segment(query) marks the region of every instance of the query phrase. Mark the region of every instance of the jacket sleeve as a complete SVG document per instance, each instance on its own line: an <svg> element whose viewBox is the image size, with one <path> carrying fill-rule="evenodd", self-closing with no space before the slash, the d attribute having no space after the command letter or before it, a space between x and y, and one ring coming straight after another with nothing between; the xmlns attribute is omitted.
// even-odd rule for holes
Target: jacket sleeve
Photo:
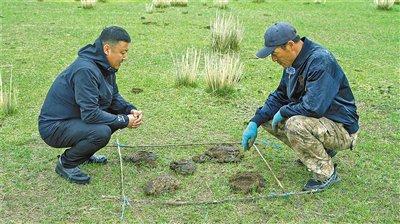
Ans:
<svg viewBox="0 0 400 224"><path fill-rule="evenodd" d="M329 58L323 57L319 57L314 60L310 66L309 72L306 76L306 82L305 86L306 90L304 95L299 102L294 102L284 106L280 109L281 115L286 118L291 117L297 115L301 115L305 116L318 118L323 117L326 112L333 101L338 92L340 85L340 77L335 77L334 70L334 64Z"/></svg>
<svg viewBox="0 0 400 224"><path fill-rule="evenodd" d="M251 120L257 124L257 126L259 126L264 123L272 119L276 112L284 105L288 104L289 100L286 93L285 74L284 72L280 82L280 83L277 89L269 95L269 96L262 107L258 108L254 116Z"/></svg>
<svg viewBox="0 0 400 224"><path fill-rule="evenodd" d="M83 69L78 71L73 77L75 98L76 102L80 108L81 118L84 122L92 124L105 124L109 126L114 129L121 129L127 127L129 120L128 116L124 114L115 115L102 110L99 107L99 90L98 86L99 80L94 73L87 69Z"/></svg>
<svg viewBox="0 0 400 224"><path fill-rule="evenodd" d="M110 109L113 113L122 114L130 114L130 111L133 109L137 109L135 106L127 102L119 93L118 87L116 81L116 77L114 74L112 79L113 85L113 97Z"/></svg>

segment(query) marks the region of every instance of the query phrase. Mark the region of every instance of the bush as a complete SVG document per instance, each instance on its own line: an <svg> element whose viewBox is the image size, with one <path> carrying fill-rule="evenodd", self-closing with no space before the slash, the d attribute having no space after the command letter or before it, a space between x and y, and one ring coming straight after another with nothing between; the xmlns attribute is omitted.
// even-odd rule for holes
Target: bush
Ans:
<svg viewBox="0 0 400 224"><path fill-rule="evenodd" d="M212 49L217 52L226 53L230 51L239 51L239 46L243 38L243 27L237 18L232 15L226 16L222 15L218 15L215 20L211 27L211 41Z"/></svg>

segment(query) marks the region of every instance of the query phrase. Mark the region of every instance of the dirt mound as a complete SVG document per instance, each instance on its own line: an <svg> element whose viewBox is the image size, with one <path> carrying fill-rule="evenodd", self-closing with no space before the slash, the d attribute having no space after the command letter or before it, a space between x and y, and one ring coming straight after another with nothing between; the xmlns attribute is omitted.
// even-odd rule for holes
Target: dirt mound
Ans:
<svg viewBox="0 0 400 224"><path fill-rule="evenodd" d="M171 169L176 172L183 175L188 175L192 174L196 171L196 167L195 163L191 160L180 160L178 161L174 161L170 163L170 169Z"/></svg>
<svg viewBox="0 0 400 224"><path fill-rule="evenodd" d="M131 89L131 93L135 94L139 94L139 93L143 92L143 89L139 88L132 87Z"/></svg>
<svg viewBox="0 0 400 224"><path fill-rule="evenodd" d="M173 192L177 189L179 188L180 182L174 177L170 175L166 174L163 174L148 182L145 189L145 193L148 195L159 195L168 192Z"/></svg>
<svg viewBox="0 0 400 224"><path fill-rule="evenodd" d="M212 147L207 150L203 154L195 156L192 158L194 162L198 163L202 163L208 161L212 161L222 163L239 162L242 160L243 156L238 148L232 145L217 145L219 146Z"/></svg>
<svg viewBox="0 0 400 224"><path fill-rule="evenodd" d="M265 180L260 174L252 172L242 172L236 174L229 179L230 187L231 185L232 190L239 192L245 193L246 194L250 193L254 191L261 192L265 187Z"/></svg>
<svg viewBox="0 0 400 224"><path fill-rule="evenodd" d="M142 165L151 167L155 167L156 166L156 162L157 156L155 153L146 151L137 151L132 154L125 157L124 158L125 161L130 162L138 166L142 166Z"/></svg>

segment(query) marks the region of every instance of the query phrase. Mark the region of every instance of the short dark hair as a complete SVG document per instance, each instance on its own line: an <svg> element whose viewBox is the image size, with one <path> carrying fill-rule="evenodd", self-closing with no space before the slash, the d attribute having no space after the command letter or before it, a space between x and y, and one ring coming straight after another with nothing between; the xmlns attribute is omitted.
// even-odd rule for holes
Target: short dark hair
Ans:
<svg viewBox="0 0 400 224"><path fill-rule="evenodd" d="M296 43L300 41L300 39L301 39L299 35L296 35L296 36L292 41Z"/></svg>
<svg viewBox="0 0 400 224"><path fill-rule="evenodd" d="M129 35L126 30L121 27L115 26L110 26L105 28L104 28L99 37L103 44L108 43L112 45L114 45L118 43L119 41L123 41L129 43L131 42L131 39Z"/></svg>
<svg viewBox="0 0 400 224"><path fill-rule="evenodd" d="M295 35L297 36L293 39L291 40L295 43L296 43L300 41L301 39L299 35ZM279 46L284 49L285 48L286 48L287 43L286 43L282 45Z"/></svg>

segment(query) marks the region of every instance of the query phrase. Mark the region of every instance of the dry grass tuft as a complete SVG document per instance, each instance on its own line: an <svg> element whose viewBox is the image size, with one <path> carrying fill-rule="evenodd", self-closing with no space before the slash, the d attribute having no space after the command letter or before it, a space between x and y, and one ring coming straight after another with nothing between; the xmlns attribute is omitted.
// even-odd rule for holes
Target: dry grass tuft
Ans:
<svg viewBox="0 0 400 224"><path fill-rule="evenodd" d="M387 10L391 9L392 5L393 6L395 2L395 0L374 0L374 2L375 6L379 9Z"/></svg>
<svg viewBox="0 0 400 224"><path fill-rule="evenodd" d="M188 0L171 0L171 6L186 7L188 4Z"/></svg>
<svg viewBox="0 0 400 224"><path fill-rule="evenodd" d="M82 8L87 9L93 8L95 6L96 2L96 0L81 0L81 2Z"/></svg>
<svg viewBox="0 0 400 224"><path fill-rule="evenodd" d="M196 86L196 79L199 73L199 67L201 55L201 52L200 52L193 48L189 48L185 51L187 52L179 58L174 58L176 57L172 56L175 68L175 72L176 76L175 82L177 86Z"/></svg>
<svg viewBox="0 0 400 224"><path fill-rule="evenodd" d="M145 5L145 9L146 13L150 14L154 12L155 6L153 2L151 2Z"/></svg>
<svg viewBox="0 0 400 224"><path fill-rule="evenodd" d="M3 87L3 81L1 73L0 74L0 108L3 113L7 115L10 115L16 113L17 109L17 92L14 86L13 85L13 81L12 66L11 68L9 86L8 90L7 91L4 85Z"/></svg>
<svg viewBox="0 0 400 224"><path fill-rule="evenodd" d="M160 8L166 8L171 6L171 0L153 0L152 3L155 6L153 7Z"/></svg>
<svg viewBox="0 0 400 224"><path fill-rule="evenodd" d="M233 92L235 84L238 83L241 78L243 71L243 65L240 60L239 56L235 54L225 54L223 55L215 53L210 53L212 54L205 55L205 80L209 91L215 93L219 95L226 95Z"/></svg>
<svg viewBox="0 0 400 224"><path fill-rule="evenodd" d="M214 22L211 26L211 31L212 49L217 52L226 53L230 51L239 51L239 46L243 38L244 29L242 24L239 22L238 18L232 15L227 16L223 15L217 15L217 16Z"/></svg>
<svg viewBox="0 0 400 224"><path fill-rule="evenodd" d="M214 6L215 6L221 9L226 9L228 8L229 0L214 0Z"/></svg>

